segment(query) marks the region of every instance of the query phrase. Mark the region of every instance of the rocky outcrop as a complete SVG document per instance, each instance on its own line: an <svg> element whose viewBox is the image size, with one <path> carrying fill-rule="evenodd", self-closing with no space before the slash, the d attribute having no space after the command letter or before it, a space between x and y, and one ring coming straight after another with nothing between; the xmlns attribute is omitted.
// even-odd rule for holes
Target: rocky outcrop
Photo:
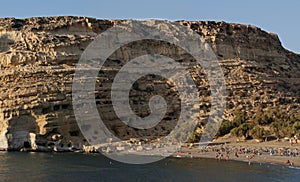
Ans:
<svg viewBox="0 0 300 182"><path fill-rule="evenodd" d="M47 149L53 149L58 147L63 150L70 148L80 148L84 145L88 145L76 123L72 107L72 81L75 69L75 65L88 44L93 41L98 34L119 23L119 20L97 20L92 18L78 17L47 17L22 19L8 18L0 19L0 148L17 149L24 147L29 147ZM300 56L284 49L281 44L277 35L266 32L254 26L221 22L201 21L193 22L179 21L179 23L188 27L200 34L211 46L218 58L223 70L227 86L227 107L224 117L231 118L234 110L239 109L245 112L249 118L258 110L272 108L278 108L290 113L299 112L300 100ZM137 131L121 124L112 110L111 104L108 99L111 77L116 74L112 69L100 74L97 83L96 102L100 115L104 118L109 129L121 138L128 139L129 135L134 138L138 138L142 136L165 136L174 126L172 121L177 117L176 111L178 104L176 100L165 119L165 123L148 131ZM187 65L191 64L188 56L164 43L143 41L133 43L117 50L108 60L106 67L119 67L125 64L127 60L122 55L130 55L139 54L139 51L131 51L145 48L172 57L179 62ZM176 96L176 89L172 92L159 91L175 87L162 78L154 77L155 81L147 82L145 78L136 83L132 91L132 108L141 111L135 103L142 102L138 105L145 105L147 99L141 99L153 91L160 93L166 97L172 98ZM202 96L201 105L201 122L205 120L209 113L210 101L208 84L200 67L190 71L198 84ZM145 116L149 113L149 108L145 107L138 115Z"/></svg>

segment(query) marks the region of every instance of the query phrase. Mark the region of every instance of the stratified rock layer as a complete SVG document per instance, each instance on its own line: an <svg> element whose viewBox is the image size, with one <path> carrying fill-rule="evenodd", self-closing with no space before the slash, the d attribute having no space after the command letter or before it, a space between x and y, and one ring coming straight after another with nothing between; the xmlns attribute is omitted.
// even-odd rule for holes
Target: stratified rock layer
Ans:
<svg viewBox="0 0 300 182"><path fill-rule="evenodd" d="M77 125L72 108L72 81L75 70L75 66L87 45L93 41L98 34L121 22L117 20L97 20L92 18L76 17L47 17L43 18L16 19L12 18L0 19L0 148L18 149L25 147L43 147L47 148L68 147L80 148L88 144L82 135ZM179 23L188 27L195 31L200 35L210 44L218 58L224 73L227 89L227 107L224 117L230 119L234 110L239 109L245 112L249 118L259 109L278 108L292 114L299 111L300 95L299 91L300 75L300 56L286 50L282 47L277 35L266 32L254 26L221 22L201 21L193 22L179 21ZM107 81L115 72L111 71L107 73L99 73L99 78L97 84L100 90L96 96L96 101L100 114L104 118L109 129L121 138L127 139L131 137L160 136L166 135L174 126L168 122L147 132L137 131L122 125L111 111L110 102L105 99L109 92ZM157 42L145 42L133 44L118 50L110 57L107 67L111 64L121 65L125 63L122 58L131 54L130 49L135 47L139 49L146 47L150 49L157 49L157 53L164 53L184 64L189 64L189 58L175 49L171 49L165 44ZM175 86L165 80L157 77L155 82L140 81L132 90L133 100L133 109L140 110L134 107L136 102L145 102L139 98L154 90L153 85L161 88L161 93L167 97L176 97L176 89L171 93L165 91ZM197 68L192 72L192 76L198 84L202 98L200 107L201 121L209 115L210 101L209 87L202 69ZM167 120L173 120L179 103L173 102L175 110L166 117ZM136 113L146 117L149 111L146 107L144 112Z"/></svg>

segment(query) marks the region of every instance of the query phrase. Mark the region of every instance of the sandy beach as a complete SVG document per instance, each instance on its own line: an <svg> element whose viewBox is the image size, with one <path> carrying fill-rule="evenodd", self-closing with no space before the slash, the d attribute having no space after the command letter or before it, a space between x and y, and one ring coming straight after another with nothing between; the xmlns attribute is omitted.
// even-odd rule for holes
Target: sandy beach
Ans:
<svg viewBox="0 0 300 182"><path fill-rule="evenodd" d="M251 140L243 142L227 141L218 141L211 144L207 146L190 145L179 148L177 153L173 157L182 157L205 158L212 158L218 160L234 160L247 162L250 166L252 162L263 163L272 163L282 165L293 166L300 167L300 143L295 143L292 145L287 141L273 141L257 143L256 141ZM223 142L227 144L219 144Z"/></svg>

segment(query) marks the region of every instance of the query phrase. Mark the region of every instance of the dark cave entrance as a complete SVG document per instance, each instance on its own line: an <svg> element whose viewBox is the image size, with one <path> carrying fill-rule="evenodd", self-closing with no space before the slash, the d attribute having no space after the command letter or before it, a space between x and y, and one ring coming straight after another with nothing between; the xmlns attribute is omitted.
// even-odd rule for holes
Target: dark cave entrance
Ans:
<svg viewBox="0 0 300 182"><path fill-rule="evenodd" d="M30 142L26 141L24 141L24 145L23 143L24 148L31 148L31 146Z"/></svg>

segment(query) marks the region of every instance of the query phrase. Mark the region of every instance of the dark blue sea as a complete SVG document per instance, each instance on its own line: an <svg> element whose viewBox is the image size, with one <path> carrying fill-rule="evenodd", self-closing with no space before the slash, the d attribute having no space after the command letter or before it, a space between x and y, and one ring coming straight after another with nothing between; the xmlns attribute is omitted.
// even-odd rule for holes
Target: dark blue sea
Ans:
<svg viewBox="0 0 300 182"><path fill-rule="evenodd" d="M144 165L131 165L117 162L107 158L100 154L61 153L35 153L9 152L2 152L0 155L0 181L65 181L140 181L144 182L149 181L171 181L175 182L200 181L215 181L230 182L235 181L239 182L262 181L272 182L277 181L300 182L300 169L278 165L253 163L249 166L246 162L228 161L219 161L211 159L168 158L158 162Z"/></svg>

